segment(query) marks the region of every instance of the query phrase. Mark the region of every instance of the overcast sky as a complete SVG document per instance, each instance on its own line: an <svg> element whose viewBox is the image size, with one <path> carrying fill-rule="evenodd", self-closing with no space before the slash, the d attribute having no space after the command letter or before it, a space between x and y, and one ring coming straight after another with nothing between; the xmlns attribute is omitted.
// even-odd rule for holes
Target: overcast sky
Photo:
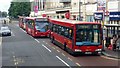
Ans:
<svg viewBox="0 0 120 68"><path fill-rule="evenodd" d="M0 11L7 11L7 13L9 8L10 4L10 2L13 0L0 0Z"/></svg>

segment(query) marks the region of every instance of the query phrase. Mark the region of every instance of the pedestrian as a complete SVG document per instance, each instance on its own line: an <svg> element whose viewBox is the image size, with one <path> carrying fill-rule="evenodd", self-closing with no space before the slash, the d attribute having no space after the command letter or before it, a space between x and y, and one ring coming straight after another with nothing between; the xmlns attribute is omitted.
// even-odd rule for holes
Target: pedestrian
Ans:
<svg viewBox="0 0 120 68"><path fill-rule="evenodd" d="M116 47L117 35L113 35L113 51L116 50Z"/></svg>
<svg viewBox="0 0 120 68"><path fill-rule="evenodd" d="M120 47L120 35L118 35L118 38L116 44L117 42L116 46L118 47L116 47L119 51Z"/></svg>
<svg viewBox="0 0 120 68"><path fill-rule="evenodd" d="M6 20L4 20L4 24L6 24Z"/></svg>

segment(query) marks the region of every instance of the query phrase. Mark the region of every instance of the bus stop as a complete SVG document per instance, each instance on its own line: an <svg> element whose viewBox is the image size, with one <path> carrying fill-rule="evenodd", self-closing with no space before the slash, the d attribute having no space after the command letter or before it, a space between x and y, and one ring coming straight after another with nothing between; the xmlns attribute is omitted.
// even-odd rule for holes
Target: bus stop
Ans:
<svg viewBox="0 0 120 68"><path fill-rule="evenodd" d="M111 40L113 35L120 35L120 25L118 24L105 24L104 26L107 28L105 29L106 35L105 34L106 38L105 36L106 43L105 46L107 47L111 44Z"/></svg>

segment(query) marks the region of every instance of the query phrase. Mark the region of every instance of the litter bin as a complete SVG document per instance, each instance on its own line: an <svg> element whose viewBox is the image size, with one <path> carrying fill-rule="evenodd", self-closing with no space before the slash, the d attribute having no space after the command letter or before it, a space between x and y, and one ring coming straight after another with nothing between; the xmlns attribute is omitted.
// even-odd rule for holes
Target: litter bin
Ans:
<svg viewBox="0 0 120 68"><path fill-rule="evenodd" d="M105 46L108 48L111 43L111 37L107 37L105 38L106 42Z"/></svg>

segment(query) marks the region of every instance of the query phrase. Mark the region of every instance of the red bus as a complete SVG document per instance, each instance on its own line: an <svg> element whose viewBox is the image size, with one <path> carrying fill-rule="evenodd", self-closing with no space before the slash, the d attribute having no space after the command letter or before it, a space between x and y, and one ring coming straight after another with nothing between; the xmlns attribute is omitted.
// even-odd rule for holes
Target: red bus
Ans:
<svg viewBox="0 0 120 68"><path fill-rule="evenodd" d="M23 21L24 17L20 16L19 17L19 27L22 28L23 28Z"/></svg>
<svg viewBox="0 0 120 68"><path fill-rule="evenodd" d="M100 23L92 22L86 22L78 21L63 19L64 20L56 19L49 19L51 34L50 36L51 40L52 43L56 43L57 44L62 48L71 54L73 54L73 55L77 53L88 54L100 54L102 50L102 38L103 40L102 35L103 35L102 32L102 28Z"/></svg>
<svg viewBox="0 0 120 68"><path fill-rule="evenodd" d="M49 35L50 31L48 27L48 23L49 25L48 20L48 19L44 17L26 17L27 21L28 19L26 27L26 32L34 37L38 37L42 36L46 37L45 36L47 37Z"/></svg>
<svg viewBox="0 0 120 68"><path fill-rule="evenodd" d="M25 30L26 29L26 25L27 21L26 17L20 16L19 17L19 27L20 27Z"/></svg>

